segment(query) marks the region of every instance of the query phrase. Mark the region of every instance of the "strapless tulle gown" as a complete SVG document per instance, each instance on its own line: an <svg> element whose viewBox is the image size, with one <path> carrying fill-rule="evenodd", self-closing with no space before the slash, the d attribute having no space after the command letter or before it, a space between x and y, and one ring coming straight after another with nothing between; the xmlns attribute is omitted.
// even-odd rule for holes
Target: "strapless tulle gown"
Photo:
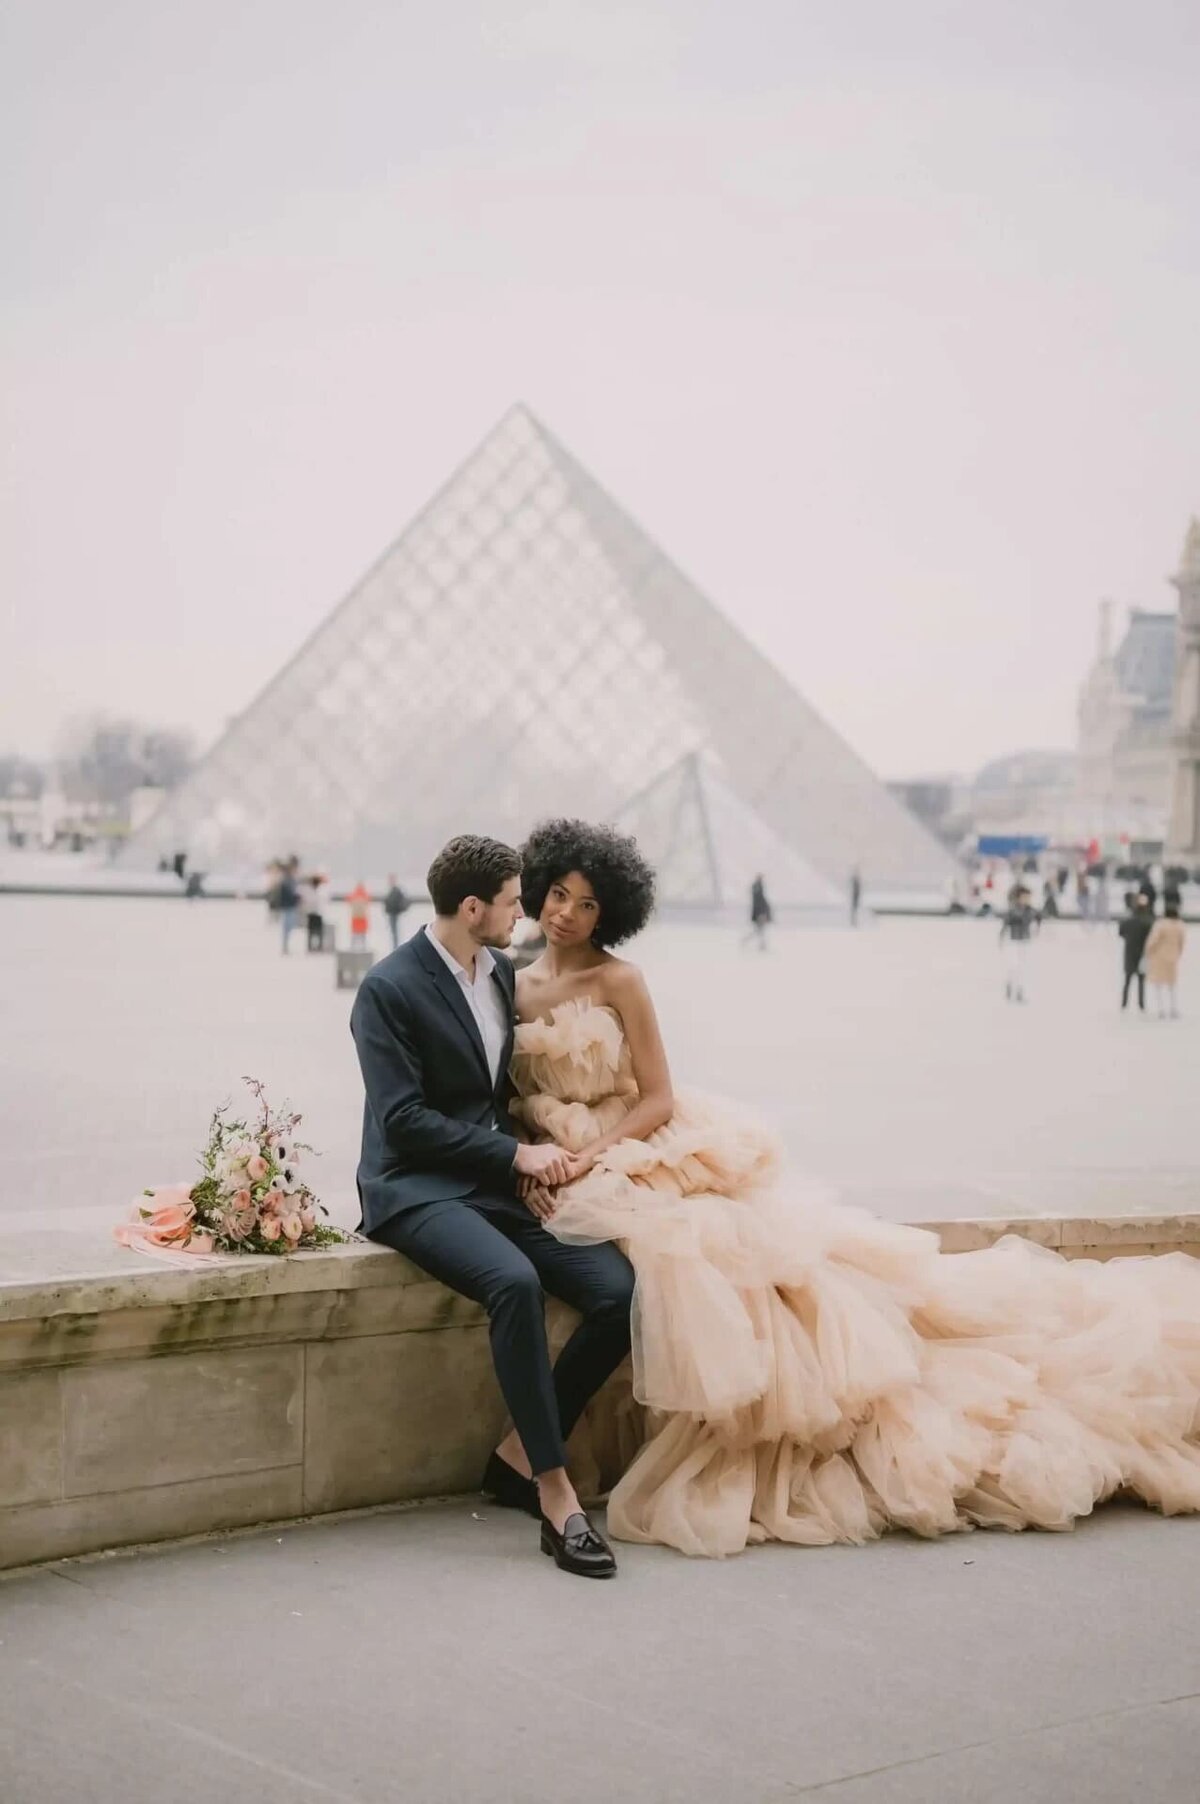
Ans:
<svg viewBox="0 0 1200 1804"><path fill-rule="evenodd" d="M744 1107L681 1089L671 1121L644 1141L618 1141L591 1172L564 1191L550 1230L567 1241L618 1240L637 1270L631 1388L600 1399L611 1419L597 1430L622 1469L609 1498L609 1529L622 1540L664 1543L692 1555L725 1556L770 1538L809 1545L866 1541L892 1526L928 1536L974 1527L1067 1529L1098 1502L1124 1490L1169 1513L1200 1509L1200 1263L1185 1255L1075 1262L1012 1235L980 1253L942 1254L935 1234L877 1219L783 1173L774 1136ZM518 1029L513 1069L518 1113L536 1135L576 1150L619 1124L637 1097L620 1019L606 1007L569 1003Z"/></svg>

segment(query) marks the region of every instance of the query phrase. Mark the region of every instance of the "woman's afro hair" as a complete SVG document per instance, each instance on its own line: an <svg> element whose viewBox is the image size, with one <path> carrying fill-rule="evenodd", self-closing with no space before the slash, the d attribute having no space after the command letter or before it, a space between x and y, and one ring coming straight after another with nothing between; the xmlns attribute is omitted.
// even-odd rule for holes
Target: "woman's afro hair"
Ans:
<svg viewBox="0 0 1200 1804"><path fill-rule="evenodd" d="M577 870L589 881L601 906L592 942L602 949L620 944L640 933L652 914L655 902L655 876L632 839L610 827L569 819L553 819L536 825L522 849L522 904L525 914L539 919L551 884Z"/></svg>

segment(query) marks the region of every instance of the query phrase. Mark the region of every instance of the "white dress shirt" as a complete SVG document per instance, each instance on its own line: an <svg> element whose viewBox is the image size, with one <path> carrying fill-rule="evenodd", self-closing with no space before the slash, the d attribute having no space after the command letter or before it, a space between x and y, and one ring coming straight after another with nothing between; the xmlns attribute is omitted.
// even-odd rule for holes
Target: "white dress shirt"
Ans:
<svg viewBox="0 0 1200 1804"><path fill-rule="evenodd" d="M426 935L460 986L478 1027L494 1089L497 1085L510 1023L505 1000L498 983L494 981L495 960L489 948L479 947L476 953L474 979L442 943L429 923L425 929Z"/></svg>

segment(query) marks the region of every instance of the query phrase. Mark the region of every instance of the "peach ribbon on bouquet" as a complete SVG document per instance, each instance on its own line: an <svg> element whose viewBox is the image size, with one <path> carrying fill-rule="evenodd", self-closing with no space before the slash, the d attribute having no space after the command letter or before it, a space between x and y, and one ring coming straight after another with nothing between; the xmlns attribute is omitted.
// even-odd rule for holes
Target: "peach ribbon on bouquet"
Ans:
<svg viewBox="0 0 1200 1804"><path fill-rule="evenodd" d="M133 1206L130 1218L113 1228L114 1237L119 1244L157 1257L185 1264L200 1259L214 1262L220 1256L215 1254L212 1234L196 1227L196 1212L190 1196L190 1185L158 1186Z"/></svg>

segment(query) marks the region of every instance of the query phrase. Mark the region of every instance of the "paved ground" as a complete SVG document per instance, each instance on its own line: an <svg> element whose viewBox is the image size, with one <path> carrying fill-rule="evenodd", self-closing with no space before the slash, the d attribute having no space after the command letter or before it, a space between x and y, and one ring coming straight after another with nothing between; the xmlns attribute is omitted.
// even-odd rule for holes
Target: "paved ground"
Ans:
<svg viewBox="0 0 1200 1804"><path fill-rule="evenodd" d="M836 1804L1192 1804L1200 1794L1200 1524L1112 1508L1071 1536L962 1537L929 1546L898 1537L864 1550L756 1550L729 1564L695 1564L658 1549L626 1549L615 1585L574 1582L535 1554L533 1524L458 1502L52 1568L0 1580L0 1797L4 1804L296 1804L475 1803L777 1804L809 1795ZM755 1100L778 1121L796 1161L887 1213L912 1218L1013 1209L1119 1212L1196 1207L1194 1086L1200 1018L1161 1024L1116 1014L1114 939L1063 924L1037 948L1030 1007L1002 1003L993 928L967 921L917 921L783 935L769 958L739 953L729 935L702 928L656 930L639 948L659 1001L678 1077ZM6 957L0 996L0 1211L10 1252L106 1226L141 1184L187 1175L211 1106L249 1070L305 1109L310 1137L325 1149L321 1187L343 1217L349 1213L360 1095L345 1016L327 961L282 960L253 905L8 899L0 907Z"/></svg>
<svg viewBox="0 0 1200 1804"><path fill-rule="evenodd" d="M655 928L636 946L657 994L677 1079L753 1099L777 1122L798 1165L841 1184L885 1214L913 1218L1002 1211L1123 1212L1194 1207L1196 1141L1191 1089L1200 1049L1200 1006L1192 1019L1186 959L1183 1021L1162 1023L1118 1014L1116 935L1060 922L1034 950L1031 1005L1022 1010L1003 1003L994 926L969 920L888 920L868 930L814 929L781 933L769 957L740 951L728 929ZM97 1224L120 1212L143 1185L189 1176L211 1107L251 1071L304 1110L309 1138L324 1151L320 1187L342 1218L350 1217L362 1093L347 1026L350 997L335 991L329 960L281 957L258 904L6 897L0 900L5 972L0 994L4 1081L0 1088L0 1216L22 1232L48 1226L55 1210L86 1211Z"/></svg>
<svg viewBox="0 0 1200 1804"><path fill-rule="evenodd" d="M532 1522L460 1503L331 1522L137 1556L72 1563L0 1581L0 1791L6 1804L321 1804L709 1804L782 1804L798 1798L853 1804L1193 1804L1200 1791L1200 1524L1111 1507L1070 1536L960 1536L930 1545L898 1536L864 1549L757 1549L727 1563L693 1563L665 1550L625 1548L618 1580L604 1586L568 1578L536 1554Z"/></svg>

